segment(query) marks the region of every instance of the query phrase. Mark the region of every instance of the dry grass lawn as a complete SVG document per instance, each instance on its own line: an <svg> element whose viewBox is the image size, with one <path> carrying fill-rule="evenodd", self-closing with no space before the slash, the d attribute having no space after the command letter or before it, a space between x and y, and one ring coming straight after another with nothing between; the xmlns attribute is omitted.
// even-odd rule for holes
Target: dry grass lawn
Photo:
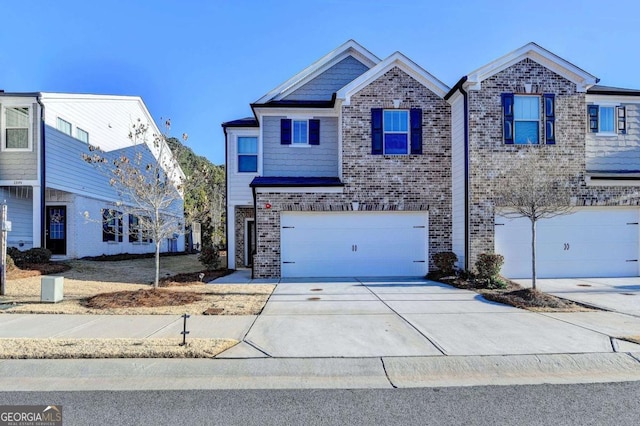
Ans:
<svg viewBox="0 0 640 426"><path fill-rule="evenodd" d="M64 277L64 301L57 303L40 303L40 275L15 279L9 274L7 282L7 296L0 296L0 304L15 304L15 306L0 311L0 313L45 313L68 314L163 314L180 315L184 313L199 315L206 311L226 315L246 315L259 314L275 286L263 284L258 285L232 284L207 285L197 282L168 283L169 287L159 290L170 294L191 293L192 303L178 304L176 298L169 297L168 306L118 306L106 304L103 308L89 307L86 301L91 297L108 293L130 291L133 296L141 290L149 290L154 276L154 258L117 261L101 261L73 260L68 262L70 270L56 274ZM197 255L161 257L160 276L166 278L200 271L204 268L197 260Z"/></svg>

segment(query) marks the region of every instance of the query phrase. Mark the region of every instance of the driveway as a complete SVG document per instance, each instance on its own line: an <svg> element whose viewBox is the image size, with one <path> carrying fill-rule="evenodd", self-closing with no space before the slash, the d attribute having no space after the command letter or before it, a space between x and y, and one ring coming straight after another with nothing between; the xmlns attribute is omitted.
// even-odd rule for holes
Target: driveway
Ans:
<svg viewBox="0 0 640 426"><path fill-rule="evenodd" d="M586 278L564 279L537 279L538 290L563 298L611 311L640 317L640 277L629 277L627 278ZM524 287L531 287L531 279L513 280Z"/></svg>
<svg viewBox="0 0 640 426"><path fill-rule="evenodd" d="M571 324L559 319L488 301L476 293L425 280L347 278L330 280L282 280L240 345L225 352L221 357L235 358L258 357L300 358L313 357L377 357L463 355L489 355L612 352L611 342L606 334Z"/></svg>

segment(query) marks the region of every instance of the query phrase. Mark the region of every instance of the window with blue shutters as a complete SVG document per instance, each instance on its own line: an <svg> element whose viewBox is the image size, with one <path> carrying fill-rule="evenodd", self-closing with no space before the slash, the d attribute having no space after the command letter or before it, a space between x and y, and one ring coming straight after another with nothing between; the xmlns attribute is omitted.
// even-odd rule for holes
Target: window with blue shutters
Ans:
<svg viewBox="0 0 640 426"><path fill-rule="evenodd" d="M387 110L379 108L371 109L372 154L377 155L397 155L422 154L422 110L417 108L406 110L393 109Z"/></svg>
<svg viewBox="0 0 640 426"><path fill-rule="evenodd" d="M295 146L316 145L320 145L320 120L316 119L281 119L281 144Z"/></svg>
<svg viewBox="0 0 640 426"><path fill-rule="evenodd" d="M505 144L539 144L541 139L540 135L541 115L541 97L538 95L515 95L511 93L506 93L501 96L503 115L503 139ZM555 102L554 95L545 95L545 106L549 106L548 110L545 110L545 138L548 143L555 143ZM549 110L549 116L546 115Z"/></svg>
<svg viewBox="0 0 640 426"><path fill-rule="evenodd" d="M607 136L618 134L626 134L626 107L613 104L596 105L592 104L587 106L587 115L589 132Z"/></svg>
<svg viewBox="0 0 640 426"><path fill-rule="evenodd" d="M546 144L555 144L555 94L544 94L544 104L545 126L545 140Z"/></svg>

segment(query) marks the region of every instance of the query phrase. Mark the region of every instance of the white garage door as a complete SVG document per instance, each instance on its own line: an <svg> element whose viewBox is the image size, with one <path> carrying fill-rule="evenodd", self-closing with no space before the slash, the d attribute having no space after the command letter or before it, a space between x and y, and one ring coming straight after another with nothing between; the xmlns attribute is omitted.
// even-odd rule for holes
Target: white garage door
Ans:
<svg viewBox="0 0 640 426"><path fill-rule="evenodd" d="M361 276L424 276L428 271L428 217L426 212L282 212L281 217L281 269L283 277L338 277Z"/></svg>
<svg viewBox="0 0 640 426"><path fill-rule="evenodd" d="M584 277L617 277L638 275L638 234L639 210L635 208L606 209L602 208L586 208L569 215L537 221L537 274L539 278ZM513 219L497 216L495 230L495 252L505 256L505 263L502 270L503 275L510 278L531 278L531 238L530 221L526 219Z"/></svg>

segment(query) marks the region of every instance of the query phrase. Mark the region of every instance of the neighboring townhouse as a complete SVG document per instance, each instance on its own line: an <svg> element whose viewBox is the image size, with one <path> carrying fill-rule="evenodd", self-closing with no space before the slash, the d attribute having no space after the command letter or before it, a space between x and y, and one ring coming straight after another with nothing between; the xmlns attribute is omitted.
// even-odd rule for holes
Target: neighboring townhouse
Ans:
<svg viewBox="0 0 640 426"><path fill-rule="evenodd" d="M226 139L228 267L233 268L252 266L254 278L333 276L419 276L428 273L433 253L451 250L451 156L450 105L443 99L449 90L447 86L398 51L382 61L354 41L349 41L251 104L255 117L223 123Z"/></svg>
<svg viewBox="0 0 640 426"><path fill-rule="evenodd" d="M23 250L35 247L47 247L56 258L75 258L108 254L154 252L154 246L147 233L136 225L136 217L118 214L115 204L120 198L109 182L109 178L82 159L82 154L89 154L89 145L98 147L108 155L121 152L126 153L143 147L134 147L128 136L138 119L150 124L150 133L161 134L140 97L51 93L0 93L0 197L8 203L8 218L12 223L12 230L8 234L8 245ZM155 147L151 138L141 152L152 161L171 155L168 147ZM184 236L177 236L162 243L162 251L184 250ZM181 194L168 212L183 220L183 202ZM168 171L175 183L184 176L178 164L172 160L172 170Z"/></svg>
<svg viewBox="0 0 640 426"><path fill-rule="evenodd" d="M495 201L496 190L505 182L499 177L526 143L536 144L542 154L552 150L558 153L564 171L565 181L573 190L574 214L539 221L537 235L537 268L539 277L597 277L638 275L640 176L640 91L599 86L594 76L535 44L530 43L478 69L462 78L447 96L452 108L453 230L453 248L460 260L460 267L471 269L480 253L494 251L505 256L504 275L512 278L531 277L531 233L529 219L507 219Z"/></svg>

